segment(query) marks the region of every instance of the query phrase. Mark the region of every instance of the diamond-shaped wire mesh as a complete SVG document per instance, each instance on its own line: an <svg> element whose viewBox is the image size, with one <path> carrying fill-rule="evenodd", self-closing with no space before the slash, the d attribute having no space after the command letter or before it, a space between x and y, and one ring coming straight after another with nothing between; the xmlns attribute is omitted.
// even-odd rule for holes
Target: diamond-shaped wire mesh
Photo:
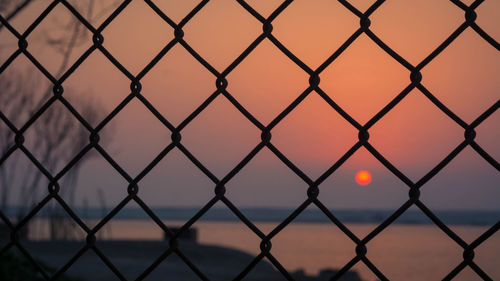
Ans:
<svg viewBox="0 0 500 281"><path fill-rule="evenodd" d="M33 22L24 33L19 33L6 18L0 17L1 24L18 39L18 48L0 67L1 75L17 57L24 56L53 84L53 95L18 129L4 113L0 111L0 118L15 135L15 142L0 159L0 166L17 150L21 150L49 181L49 193L23 218L14 224L4 213L0 212L0 218L11 230L11 240L0 251L0 256L12 248L18 248L39 271L46 280L55 280L66 271L87 251L94 251L120 280L128 280L100 250L96 243L96 235L129 201L135 201L165 233L169 239L169 248L148 267L136 280L142 280L170 255L177 255L201 280L210 280L177 246L177 238L218 202L222 202L252 231L261 239L260 252L233 280L242 280L264 257L269 260L287 280L294 280L292 276L272 254L272 239L310 205L315 205L342 231L356 244L355 251L356 255L330 279L337 280L357 263L364 263L380 280L389 280L366 256L368 243L412 206L416 206L429 218L451 239L463 249L463 260L443 280L450 280L468 266L484 280L493 280L474 262L474 250L500 229L500 221L495 224L471 243L467 243L436 216L419 198L421 188L463 150L469 146L499 172L500 164L475 141L475 129L500 107L500 100L496 102L472 122L468 124L448 108L422 84L422 70L467 29L472 29L496 50L500 52L500 45L476 23L476 9L484 0L476 0L469 6L458 0L449 0L464 12L465 20L443 42L417 65L413 65L380 39L370 28L370 17L385 1L377 0L363 13L346 0L337 0L355 17L359 18L359 28L316 69L312 69L291 52L273 33L273 21L294 1L286 0L266 18L243 0L236 0L247 12L262 24L262 33L223 71L219 72L185 41L183 28L210 0L203 0L177 24L150 0L144 0L154 13L174 29L174 37L137 75L133 75L103 45L104 38L102 32L132 1L123 1L98 27L94 26L66 0L52 2ZM417 89L439 109L464 129L464 140L432 169L416 182L411 180L372 146L369 140L369 129L410 93L413 89ZM359 238L345 225L318 199L319 185L331 175L361 147L365 147L373 156L408 187L408 200L365 237ZM322 72L330 65L363 33L396 61L408 70L409 80L407 87L365 124L360 124L337 104L321 87L320 78ZM357 130L359 140L323 174L315 179L310 178L285 156L272 142L272 129L302 102L312 91L316 93ZM225 195L225 185L260 151L266 147L309 186L303 203L269 233L265 234L244 215ZM235 99L228 90L228 76L263 40L268 40L309 76L309 85L305 85L302 93L267 125L261 123ZM182 130L191 122L218 96L223 96L240 112L261 131L261 142L223 178L218 178L193 155L183 144L181 138ZM170 230L141 199L137 192L141 181L173 148L177 148L213 182L215 195L202 208L177 231ZM176 45L180 45L213 75L217 89L195 110L176 127L163 116L141 93L141 79ZM134 178L127 173L100 144L99 132L134 98L146 106L163 125L171 131L171 143ZM88 227L60 196L58 181L73 168L82 157L91 150L96 150L129 184L126 198L117 205L93 228ZM63 94L63 84L82 63L94 52L100 52L120 71L130 80L130 94L100 123L94 127L76 110ZM19 241L18 232L50 201L56 201L86 233L86 244L52 276L46 273ZM57 5L62 5L84 25L92 34L93 45L57 79L26 49L29 43L28 36ZM25 131L54 103L62 103L88 131L89 142L59 173L53 174L37 159L23 143Z"/></svg>

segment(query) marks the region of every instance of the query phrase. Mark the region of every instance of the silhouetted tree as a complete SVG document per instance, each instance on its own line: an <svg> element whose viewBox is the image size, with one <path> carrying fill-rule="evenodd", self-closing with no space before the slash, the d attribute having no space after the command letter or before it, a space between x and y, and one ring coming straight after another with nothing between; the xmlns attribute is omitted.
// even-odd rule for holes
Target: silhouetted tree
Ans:
<svg viewBox="0 0 500 281"><path fill-rule="evenodd" d="M69 111L62 105L53 104L30 127L31 132L27 133L26 139L32 141L27 149L43 164L44 168L53 174L57 172L88 143L89 133ZM0 167L0 199L2 211L6 209L8 203L12 204L14 199L17 207L17 217L23 217L31 207L37 203L43 195L47 194L47 184L44 176L35 165L31 164L23 153L14 153ZM9 120L15 124L33 115L38 108L34 92L39 83L33 81L21 74L14 73L13 75L0 75L0 81L2 112ZM69 205L73 205L77 176L81 166L87 158L81 160L63 177L62 188L60 192L61 196L67 200ZM55 238L66 238L68 231L63 229L69 226L61 221L61 209L54 205L49 209L51 236ZM5 126L0 128L0 152L3 156L14 144L14 132ZM99 106L82 98L78 101L81 114L90 118L97 118L99 114ZM87 120L91 123L95 120ZM17 195L17 200L13 197Z"/></svg>
<svg viewBox="0 0 500 281"><path fill-rule="evenodd" d="M44 166L48 171L54 174L82 149L88 142L89 133L62 103L51 105L31 126L35 132L31 135L32 144L30 150ZM5 211L10 204L18 207L16 218L22 218L47 192L47 183L45 177L36 166L21 159L25 157L21 152L10 155L7 162L0 163L0 210ZM0 73L0 112L9 118L12 123L17 124L26 120L35 114L52 94L52 86L36 80L31 73L15 71ZM88 30L72 16L66 23L61 23L55 28L45 32L44 43L54 49L61 55L62 60L54 77L60 77L68 67L72 53L88 34ZM75 224L65 219L64 210L54 201L48 206L50 238L55 239L67 239L72 237ZM70 171L64 176L60 185L65 187L60 189L60 195L67 200L68 205L74 205L76 184L81 166L89 158L87 157L76 163ZM12 20L32 4L34 0L0 0L0 11L6 20ZM80 99L73 100L74 104L78 103L78 109L81 115L86 117L88 122L92 124L102 111L98 104L89 99L87 95L80 95ZM0 126L0 158L14 145L14 132L6 126ZM94 0L85 1L86 9L84 16L90 19L94 18ZM41 96L36 94L41 87L45 87ZM102 6L100 12L104 12ZM0 24L0 30L4 27Z"/></svg>

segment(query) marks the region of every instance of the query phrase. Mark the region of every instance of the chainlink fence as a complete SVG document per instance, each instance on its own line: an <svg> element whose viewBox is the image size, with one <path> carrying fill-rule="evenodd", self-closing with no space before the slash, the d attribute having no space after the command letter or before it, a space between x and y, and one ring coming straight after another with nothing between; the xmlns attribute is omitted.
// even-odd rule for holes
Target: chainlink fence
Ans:
<svg viewBox="0 0 500 281"><path fill-rule="evenodd" d="M104 37L100 34L127 6L131 1L123 1L100 26L95 27L67 1L59 0L51 3L22 34L15 29L6 18L0 17L0 21L18 40L18 48L0 67L1 75L18 56L25 56L53 85L53 94L22 127L18 128L0 111L0 118L15 135L15 142L0 159L0 166L17 150L21 150L49 181L48 194L22 219L15 223L0 211L0 217L10 230L11 239L0 251L0 256L12 248L18 248L27 259L37 268L46 280L56 280L65 272L87 251L94 251L120 280L127 280L96 245L96 233L101 229L123 208L131 201L135 201L164 232L169 239L169 248L150 265L136 280L142 280L170 255L176 255L202 280L210 280L178 247L177 239L215 204L220 201L224 204L252 231L261 239L260 252L233 280L241 280L264 258L268 259L287 280L295 280L272 254L272 239L310 205L315 205L348 237L356 244L352 259L339 270L330 280L337 280L357 263L364 263L380 280L389 280L366 256L369 246L369 242L412 206L416 206L429 218L451 239L463 249L463 259L443 280L451 280L465 268L469 267L483 280L493 280L474 260L474 250L499 230L500 222L496 223L471 243L467 243L436 216L419 198L421 188L463 150L469 145L496 170L500 171L500 164L475 142L476 128L499 108L500 100L496 102L472 122L468 124L448 108L423 85L421 71L467 29L472 29L494 48L500 51L500 44L487 34L476 22L476 8L482 4L483 0L476 0L469 6L458 0L449 0L464 12L465 19L448 38L417 65L412 65L370 30L370 16L386 1L377 0L364 13L345 0L337 0L355 17L359 18L359 28L315 70L311 68L297 57L273 35L273 21L294 1L286 0L266 18L243 0L236 0L242 7L262 24L262 33L223 71L219 72L183 39L184 33L183 28L210 0L202 1L177 24L150 0L144 0L154 12L173 28L175 37L134 77L103 45ZM417 182L412 181L389 161L369 143L369 129L408 95L413 89L417 89L437 107L464 130L464 140ZM408 187L408 200L365 237L358 237L335 216L318 198L321 184L361 147L365 147L372 155ZM408 86L365 124L360 124L337 104L321 87L320 78L322 72L329 66L363 33L394 59L408 70L409 79ZM317 94L355 128L359 131L357 142L325 172L316 179L309 177L288 159L272 142L272 129L313 91ZM304 202L269 233L265 234L246 217L225 195L225 185L262 150L266 147L309 186L304 195ZM309 85L305 85L302 93L267 125L262 124L226 90L229 82L226 78L263 40L268 40L305 72L309 75ZM218 178L193 155L183 144L181 138L182 130L191 122L218 96L224 96L229 102L261 131L261 142L223 178ZM214 183L214 197L178 230L169 229L141 199L138 193L141 181L173 148L177 148ZM213 74L217 89L193 112L177 126L173 125L156 110L154 106L141 93L141 79L176 45L180 45L186 50L202 65ZM99 132L133 99L140 100L171 132L171 143L134 178L122 169L99 143ZM116 206L93 228L89 228L59 195L58 181L87 153L93 149L99 152L109 163L129 184L126 190L128 195ZM130 79L130 94L107 116L95 127L91 126L63 95L63 82L94 52L100 52L120 71ZM56 201L86 233L86 243L80 250L52 275L43 269L20 242L18 232L50 201ZM57 5L65 6L92 34L93 44L58 80L26 49L29 43L26 38ZM58 174L52 174L23 144L25 131L54 103L62 103L88 131L89 142Z"/></svg>

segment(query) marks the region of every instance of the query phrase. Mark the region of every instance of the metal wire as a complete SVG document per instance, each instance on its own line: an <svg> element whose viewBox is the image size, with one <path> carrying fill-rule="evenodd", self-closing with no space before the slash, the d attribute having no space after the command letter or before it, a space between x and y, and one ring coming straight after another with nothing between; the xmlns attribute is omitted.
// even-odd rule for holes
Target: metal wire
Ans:
<svg viewBox="0 0 500 281"><path fill-rule="evenodd" d="M245 225L261 239L260 252L233 280L241 280L264 258L268 259L287 280L294 280L292 276L272 254L272 239L310 205L315 205L348 237L356 244L353 258L330 279L337 280L359 262L363 263L381 280L389 280L366 256L370 241L380 233L412 206L416 206L428 217L451 239L463 249L463 260L442 280L451 280L468 265L483 280L493 280L474 262L474 250L500 229L500 220L471 243L467 243L436 216L419 198L421 188L465 148L470 146L499 172L500 164L475 141L477 127L500 107L500 99L472 122L468 124L436 98L422 83L422 69L442 52L467 29L472 29L499 52L500 45L475 22L477 16L475 10L484 0L476 0L469 6L458 0L449 0L464 12L465 20L434 50L417 65L413 65L380 39L370 28L370 17L386 0L377 0L364 13L345 0L337 0L359 20L361 26L315 70L311 68L297 57L273 35L273 22L294 0L286 0L266 18L243 0L236 0L245 10L262 24L262 33L223 71L219 72L185 41L183 28L210 0L203 0L177 24L150 0L145 0L148 6L174 30L174 38L134 77L103 45L104 38L101 33L127 6L132 0L123 1L99 27L94 27L67 0L55 0L45 9L23 33L19 33L7 20L0 16L0 21L18 40L18 48L0 67L0 75L18 57L24 55L53 85L53 94L22 127L18 129L0 110L0 118L15 135L15 143L0 159L0 166L17 150L21 150L49 181L49 193L23 218L15 224L0 210L0 218L11 230L11 239L0 251L0 255L16 246L47 280L55 280L60 276L87 251L94 251L120 280L128 280L96 246L96 233L131 201L135 201L166 234L169 238L169 248L152 263L136 280L142 280L170 255L176 255L202 280L210 280L178 247L177 238L219 201L226 205ZM464 129L464 140L439 163L418 181L413 182L369 143L369 129L382 118L414 89L418 90L452 120ZM318 198L321 184L361 147L365 148L392 173L409 187L408 199L389 217L363 238L358 237L331 212ZM362 34L365 34L383 50L409 71L409 83L395 98L363 125L359 123L338 105L320 86L320 75L330 65ZM326 171L316 179L311 179L284 155L272 142L272 129L314 91L358 131L358 141ZM257 153L266 147L309 186L303 203L267 235L251 222L225 195L225 186ZM229 82L226 78L259 44L266 39L309 75L309 83L298 97L266 126L261 123L226 90ZM218 178L193 155L181 142L181 131L191 122L218 96L223 96L240 112L261 131L261 142L223 178ZM176 147L214 183L214 197L179 229L174 232L165 225L138 195L141 180L172 150ZM217 89L179 125L175 126L162 116L152 103L141 94L141 79L176 45L180 45L213 75ZM171 142L133 179L106 151L99 143L99 133L133 98L142 102L156 118L171 131ZM106 160L129 184L126 197L116 206L93 228L88 227L58 194L59 188L58 181L87 153L93 149L97 150ZM108 115L96 127L92 127L63 95L65 81L93 52L100 52L120 71L130 80L130 94ZM46 273L19 241L18 231L46 205L53 200L57 201L72 219L85 231L87 236L85 245L52 276ZM57 80L27 49L28 43L27 37L57 5L64 5L92 34L93 45ZM62 103L89 132L89 142L58 174L52 175L23 144L25 131L52 105L57 102Z"/></svg>

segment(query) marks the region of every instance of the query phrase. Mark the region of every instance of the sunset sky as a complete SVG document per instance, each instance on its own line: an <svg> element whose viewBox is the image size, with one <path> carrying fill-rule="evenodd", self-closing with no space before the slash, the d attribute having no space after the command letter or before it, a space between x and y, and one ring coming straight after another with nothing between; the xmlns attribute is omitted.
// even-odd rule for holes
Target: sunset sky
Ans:
<svg viewBox="0 0 500 281"><path fill-rule="evenodd" d="M441 111L416 88L392 110L369 129L370 144L413 181L418 181L464 140L464 130ZM469 27L435 59L422 70L422 84L448 108L469 124L500 99L500 53ZM320 88L362 126L411 83L409 71L386 53L363 33L329 66L320 74ZM358 141L358 131L314 91L272 129L272 143L314 181ZM309 86L309 76L266 38L227 76L229 93L265 127ZM371 15L370 30L413 65L417 65L464 22L464 11L449 1L421 0L387 1ZM359 18L335 0L296 0L274 20L272 34L311 69L316 69L359 28ZM221 94L181 132L183 145L220 180L261 141L261 132ZM141 81L143 95L171 124L178 125L216 90L214 76L179 44L171 49ZM262 24L234 0L215 0L210 2L184 26L184 40L220 73L225 70L262 32ZM394 209L408 199L408 187L362 147L320 186L320 199L329 208ZM422 187L421 200L433 209L499 209L500 173L468 146L435 177ZM125 171L134 178L171 141L170 132L138 99L134 99L101 131L102 145ZM138 74L174 37L173 29L142 1L134 1L102 32L105 48L133 75ZM308 186L268 149L264 149L227 184L227 197L238 206L257 207L294 207L305 200ZM213 197L214 184L178 150L174 148L139 184L139 197L152 206L201 206ZM130 81L100 51L96 51L63 83L65 96L77 109L83 97L101 105L103 111L94 126L108 114L130 93ZM94 151L83 168L78 183L78 194L97 206L97 189L103 188L108 205L115 204L126 196L127 182ZM60 3L28 37L29 50L54 76L61 63L61 56L47 42L47 38L57 38L67 31L60 26L68 22L70 13ZM500 161L500 110L496 112L477 128L476 142L495 159ZM500 1L485 1L476 11L478 25L498 42L500 38ZM198 1L156 1L165 14L178 22L196 5ZM36 1L10 23L21 33L51 1ZM19 56L3 74L26 71L39 82L42 93L48 82L25 57ZM0 64L17 49L17 40L5 27L0 32ZM117 6L110 0L95 5L91 23L97 27ZM280 1L246 1L266 18L279 5ZM92 45L92 34L88 35L75 49L71 58L71 64ZM361 170L369 170L372 176L371 184L363 186L356 184L355 174ZM365 11L373 1L349 1L360 10ZM87 14L85 1L74 1L82 13ZM34 136L27 131L26 147Z"/></svg>

